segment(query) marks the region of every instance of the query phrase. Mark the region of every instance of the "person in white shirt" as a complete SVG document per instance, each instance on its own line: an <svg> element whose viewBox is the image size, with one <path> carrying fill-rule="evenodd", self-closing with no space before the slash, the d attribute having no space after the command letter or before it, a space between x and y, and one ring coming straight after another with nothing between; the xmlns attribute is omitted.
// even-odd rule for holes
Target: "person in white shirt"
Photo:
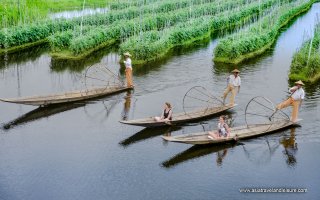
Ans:
<svg viewBox="0 0 320 200"><path fill-rule="evenodd" d="M217 131L209 131L208 134L208 138L214 140L214 139L230 137L230 129L228 125L225 121L226 121L226 116L223 115L219 117L219 120L218 127Z"/></svg>
<svg viewBox="0 0 320 200"><path fill-rule="evenodd" d="M239 75L240 71L238 69L234 69L232 72L233 74L228 77L227 82L228 80L228 85L226 89L223 94L222 99L223 97L223 101L225 104L225 100L228 94L231 92L230 100L229 105L230 106L234 106L234 104L236 93L236 88L239 94L241 82L241 79Z"/></svg>
<svg viewBox="0 0 320 200"><path fill-rule="evenodd" d="M296 82L295 81L295 86L289 89L289 91L291 94L289 98L276 106L276 108L277 110L285 108L291 105L293 107L291 115L291 120L292 122L296 122L298 118L298 114L299 108L303 99L305 98L305 93L302 87L305 84L300 80Z"/></svg>
<svg viewBox="0 0 320 200"><path fill-rule="evenodd" d="M127 83L128 88L129 87L134 87L132 79L132 63L131 58L130 60L131 54L128 52L127 52L123 54L125 59L124 60L125 67L126 67L125 71Z"/></svg>

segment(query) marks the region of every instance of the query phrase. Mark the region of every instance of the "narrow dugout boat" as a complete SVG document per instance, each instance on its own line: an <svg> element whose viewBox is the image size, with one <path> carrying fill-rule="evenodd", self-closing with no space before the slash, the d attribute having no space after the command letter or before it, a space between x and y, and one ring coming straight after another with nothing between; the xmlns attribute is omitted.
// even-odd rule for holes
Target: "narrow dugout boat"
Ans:
<svg viewBox="0 0 320 200"><path fill-rule="evenodd" d="M175 136L162 136L162 138L168 141L172 142L176 142L190 144L198 145L211 144L217 144L226 143L249 138L256 137L278 131L298 124L301 119L297 120L296 122L292 122L287 114L281 110L277 110L272 102L268 99L264 97L259 96L252 98L246 106L245 111L245 120L246 124L242 126L234 127L230 128L230 137L214 138L209 138L208 132L203 132L187 134Z"/></svg>
<svg viewBox="0 0 320 200"><path fill-rule="evenodd" d="M0 101L12 103L29 105L38 106L47 106L55 104L67 103L85 100L114 94L131 89L131 88L123 86L113 86L109 87L103 87L95 88L84 90L71 91L71 92L42 96L35 96L16 98L0 99Z"/></svg>
<svg viewBox="0 0 320 200"><path fill-rule="evenodd" d="M208 138L208 132L204 132L187 134L175 136L162 136L162 138L168 141L173 142L183 143L197 145L214 144L218 144L232 142L239 140L255 137L281 130L297 124L287 120L280 120L275 123L269 124L260 124L250 125L250 127L246 126L242 126L231 128L230 137L213 139Z"/></svg>
<svg viewBox="0 0 320 200"><path fill-rule="evenodd" d="M216 97L212 94L205 88L201 86L194 86L187 91L184 96L182 106L183 104L183 112L179 113L173 113L172 118L169 122L159 122L154 119L154 117L150 117L141 119L137 119L125 121L120 121L120 123L131 125L147 127L154 127L176 125L182 124L184 123L194 121L212 116L221 113L230 109L236 106L236 104L231 106L232 105L225 105L220 99Z"/></svg>
<svg viewBox="0 0 320 200"><path fill-rule="evenodd" d="M193 121L212 116L223 112L228 110L232 108L237 105L232 105L234 106L228 106L214 107L206 109L202 109L189 112L185 112L174 114L173 113L172 120L168 122L159 122L155 121L154 117L150 117L141 119L132 120L124 121L120 121L120 123L131 125L147 127L156 127L163 126L178 125L184 123Z"/></svg>
<svg viewBox="0 0 320 200"><path fill-rule="evenodd" d="M14 98L4 98L0 99L0 101L12 103L39 106L43 107L46 106L73 102L86 100L110 95L132 89L132 88L125 86L123 82L119 77L109 70L107 66L100 64L96 65L93 65L87 68L83 76L85 87L85 89L49 95L34 96Z"/></svg>

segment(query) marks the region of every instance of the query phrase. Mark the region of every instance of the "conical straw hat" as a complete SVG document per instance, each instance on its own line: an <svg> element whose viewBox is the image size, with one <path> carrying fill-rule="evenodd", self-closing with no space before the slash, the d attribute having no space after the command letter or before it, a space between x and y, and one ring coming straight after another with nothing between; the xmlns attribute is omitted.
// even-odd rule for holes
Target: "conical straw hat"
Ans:
<svg viewBox="0 0 320 200"><path fill-rule="evenodd" d="M122 55L131 57L131 54L128 52L126 52Z"/></svg>
<svg viewBox="0 0 320 200"><path fill-rule="evenodd" d="M295 83L295 84L304 85L304 83L300 80L296 82Z"/></svg>

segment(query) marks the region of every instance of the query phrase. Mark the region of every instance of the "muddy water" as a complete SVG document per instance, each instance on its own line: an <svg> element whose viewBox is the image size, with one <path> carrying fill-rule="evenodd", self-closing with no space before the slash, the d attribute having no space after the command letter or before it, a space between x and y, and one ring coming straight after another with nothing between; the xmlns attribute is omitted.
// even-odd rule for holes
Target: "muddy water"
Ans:
<svg viewBox="0 0 320 200"><path fill-rule="evenodd" d="M309 199L320 199L319 189L320 181L317 171L320 163L317 154L320 150L320 89L319 84L306 86L307 97L302 106L300 116L303 120L300 127L293 128L270 135L244 141L236 145L197 147L183 144L167 143L159 135L166 134L176 135L212 129L218 121L214 118L179 127L156 129L151 130L123 125L117 122L124 118L132 119L160 114L163 101L170 101L174 106L174 112L182 111L182 99L186 91L194 85L203 85L218 96L226 86L226 77L233 66L215 65L212 61L212 56L217 40L208 43L192 49L183 49L176 51L175 55L160 63L151 65L135 74L135 90L132 94L125 93L95 101L60 106L49 109L36 109L30 106L0 103L2 129L0 136L0 199L169 199L268 199L272 198ZM87 60L83 63L63 63L51 60L45 48L38 48L32 53L28 52L4 57L1 62L0 83L1 97L11 97L54 93L83 87L82 74L87 65L94 63L102 63L108 65L117 74L119 70L118 57L116 53L106 51L98 53L95 59ZM275 102L285 99L289 85L288 72L293 54L302 43L314 25L316 13L320 13L320 4L315 4L308 13L300 17L283 31L273 49L257 59L239 66L243 83L240 93L236 99L238 106L227 114L235 117L234 126L244 124L244 109L247 102L254 96L263 95ZM301 194L279 193L250 194L240 193L238 189L247 187L261 188L306 188L309 192Z"/></svg>

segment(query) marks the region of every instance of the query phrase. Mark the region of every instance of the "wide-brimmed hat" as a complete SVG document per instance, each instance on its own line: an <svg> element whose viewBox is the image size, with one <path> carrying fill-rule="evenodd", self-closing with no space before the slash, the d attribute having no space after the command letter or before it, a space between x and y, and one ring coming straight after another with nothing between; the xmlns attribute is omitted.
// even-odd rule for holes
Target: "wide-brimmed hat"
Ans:
<svg viewBox="0 0 320 200"><path fill-rule="evenodd" d="M241 72L237 69L235 69L231 72L234 73L239 73Z"/></svg>
<svg viewBox="0 0 320 200"><path fill-rule="evenodd" d="M128 52L126 52L122 55L126 56L131 57L131 54Z"/></svg>
<svg viewBox="0 0 320 200"><path fill-rule="evenodd" d="M304 83L300 80L296 82L295 83L295 84L304 85Z"/></svg>

